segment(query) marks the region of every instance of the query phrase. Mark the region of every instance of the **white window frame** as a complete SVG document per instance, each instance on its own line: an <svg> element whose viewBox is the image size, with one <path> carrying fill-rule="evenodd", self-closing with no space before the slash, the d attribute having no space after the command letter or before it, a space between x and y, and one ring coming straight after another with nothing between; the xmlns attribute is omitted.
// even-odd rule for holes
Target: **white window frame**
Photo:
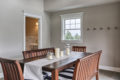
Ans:
<svg viewBox="0 0 120 80"><path fill-rule="evenodd" d="M74 13L61 15L61 40L62 42L73 43L83 43L83 12L79 12L81 13ZM65 26L64 20L69 19L73 19L71 18L75 19L76 18L80 18L81 20L81 30L80 28L81 32L81 39L79 40L65 40L64 37L64 29L65 31L64 27L65 29L64 24Z"/></svg>

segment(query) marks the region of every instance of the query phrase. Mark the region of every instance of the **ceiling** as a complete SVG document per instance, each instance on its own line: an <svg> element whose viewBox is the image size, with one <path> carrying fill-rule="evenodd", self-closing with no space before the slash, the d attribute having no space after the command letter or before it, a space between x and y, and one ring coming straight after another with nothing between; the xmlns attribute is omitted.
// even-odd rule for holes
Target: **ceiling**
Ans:
<svg viewBox="0 0 120 80"><path fill-rule="evenodd" d="M44 3L45 11L52 12L63 10L71 9L76 8L86 7L98 5L110 3L116 2L120 2L120 0L44 0Z"/></svg>

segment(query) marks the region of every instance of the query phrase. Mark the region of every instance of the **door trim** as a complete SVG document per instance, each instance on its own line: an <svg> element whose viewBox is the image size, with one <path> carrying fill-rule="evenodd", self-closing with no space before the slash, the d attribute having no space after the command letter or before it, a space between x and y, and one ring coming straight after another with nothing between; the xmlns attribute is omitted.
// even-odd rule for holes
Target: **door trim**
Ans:
<svg viewBox="0 0 120 80"><path fill-rule="evenodd" d="M40 16L28 13L24 13L24 29L23 27L24 31L24 35L23 33L24 37L23 40L24 38L23 43L23 48L25 52L26 49L26 17L30 17L39 19L39 23L38 34L38 47L39 49L42 48L42 16Z"/></svg>

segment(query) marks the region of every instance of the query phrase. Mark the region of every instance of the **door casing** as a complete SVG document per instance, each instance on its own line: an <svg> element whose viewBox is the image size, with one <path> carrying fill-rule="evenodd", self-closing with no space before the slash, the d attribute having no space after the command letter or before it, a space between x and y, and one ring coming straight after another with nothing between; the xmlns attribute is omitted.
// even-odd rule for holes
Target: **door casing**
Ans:
<svg viewBox="0 0 120 80"><path fill-rule="evenodd" d="M23 27L24 31L24 38L22 39L24 39L23 43L24 41L23 46L24 44L23 48L25 52L26 49L26 17L38 18L37 19L39 20L38 31L38 47L39 49L42 48L42 16L35 15L28 13L24 13L24 29Z"/></svg>

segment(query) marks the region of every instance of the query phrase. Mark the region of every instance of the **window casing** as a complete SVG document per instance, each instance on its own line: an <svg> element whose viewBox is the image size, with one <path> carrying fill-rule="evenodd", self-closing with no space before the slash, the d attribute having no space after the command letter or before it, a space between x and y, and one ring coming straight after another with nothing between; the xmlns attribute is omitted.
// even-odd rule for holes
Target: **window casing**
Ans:
<svg viewBox="0 0 120 80"><path fill-rule="evenodd" d="M82 27L83 21L83 12L79 13L77 13L67 14L61 15L61 26L62 24L61 28L62 26L61 30L62 28L61 33L61 40L65 42L76 43L80 42L81 44L83 41L83 25Z"/></svg>

